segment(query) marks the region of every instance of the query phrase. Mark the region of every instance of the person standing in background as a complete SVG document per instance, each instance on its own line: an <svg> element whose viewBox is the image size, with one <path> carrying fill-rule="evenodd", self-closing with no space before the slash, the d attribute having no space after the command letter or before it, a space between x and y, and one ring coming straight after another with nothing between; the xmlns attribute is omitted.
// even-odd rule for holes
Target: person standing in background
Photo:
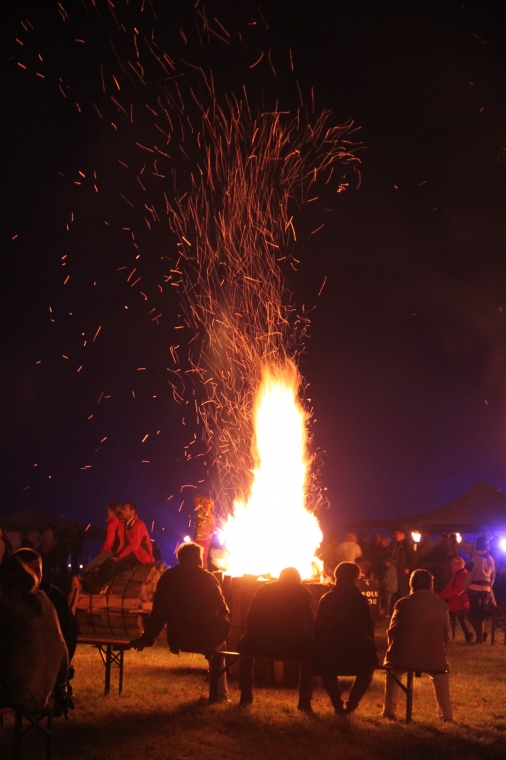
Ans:
<svg viewBox="0 0 506 760"><path fill-rule="evenodd" d="M349 715L355 711L373 679L374 670L378 663L374 639L374 627L370 605L359 587L359 579L360 569L356 563L344 562L338 565L335 571L335 586L320 599L316 618L314 651L315 673L320 676L336 713L342 715ZM339 676L355 676L345 708L343 703L339 681Z"/></svg>
<svg viewBox="0 0 506 760"><path fill-rule="evenodd" d="M362 550L356 540L356 535L351 532L346 534L345 540L338 545L336 552L336 560L337 564L344 562L354 562L362 556Z"/></svg>
<svg viewBox="0 0 506 760"><path fill-rule="evenodd" d="M470 620L476 634L476 644L481 644L485 641L484 626L484 619L490 602L494 603L492 588L495 580L495 565L494 560L490 553L488 539L484 536L479 536L476 541L476 546L471 558L472 567L465 580L465 587L469 595L470 609Z"/></svg>
<svg viewBox="0 0 506 760"><path fill-rule="evenodd" d="M391 548L393 563L397 571L398 585L398 590L394 599L396 600L408 595L410 590L409 587L409 581L410 573L415 563L415 552L413 546L406 536L406 531L400 528L394 531L394 542Z"/></svg>
<svg viewBox="0 0 506 760"><path fill-rule="evenodd" d="M474 639L473 632L469 623L468 614L470 607L469 597L465 589L465 584L467 573L464 560L459 557L455 557L451 561L452 576L446 587L440 592L439 596L447 602L450 612L450 618L452 616L458 620L464 634L467 643L473 643Z"/></svg>
<svg viewBox="0 0 506 760"><path fill-rule="evenodd" d="M382 581L381 582L381 602L384 613L386 617L390 618L392 614L392 601L398 591L398 582L397 571L394 565L391 557L387 557L384 562L385 567Z"/></svg>

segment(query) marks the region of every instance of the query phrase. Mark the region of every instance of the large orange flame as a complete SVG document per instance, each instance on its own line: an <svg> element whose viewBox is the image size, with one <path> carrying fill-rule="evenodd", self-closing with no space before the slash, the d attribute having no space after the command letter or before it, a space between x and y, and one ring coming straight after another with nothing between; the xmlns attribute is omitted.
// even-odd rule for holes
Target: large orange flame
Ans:
<svg viewBox="0 0 506 760"><path fill-rule="evenodd" d="M315 550L323 537L315 516L305 508L309 461L307 451L307 415L297 399L300 378L295 365L290 363L282 368L265 367L257 394L254 411L254 437L252 452L254 466L251 490L248 502L234 501L234 515L229 517L222 530L230 554L227 573L238 577L245 574L278 576L281 569L288 566L297 568L304 580L312 576Z"/></svg>

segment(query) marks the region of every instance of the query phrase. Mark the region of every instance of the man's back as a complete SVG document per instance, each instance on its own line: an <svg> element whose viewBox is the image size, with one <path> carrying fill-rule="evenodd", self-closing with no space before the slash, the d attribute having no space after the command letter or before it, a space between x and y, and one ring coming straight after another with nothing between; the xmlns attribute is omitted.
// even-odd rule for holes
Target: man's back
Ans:
<svg viewBox="0 0 506 760"><path fill-rule="evenodd" d="M276 581L270 582L259 588L252 601L246 622L247 632L244 642L246 647L254 649L256 653L285 650L300 648L301 644L312 635L314 626L314 615L312 598L310 592L300 583Z"/></svg>
<svg viewBox="0 0 506 760"><path fill-rule="evenodd" d="M445 602L437 597L429 589L420 589L397 601L388 632L389 647L385 657L385 664L398 668L426 671L446 670L448 666L446 654L449 626L448 608Z"/></svg>
<svg viewBox="0 0 506 760"><path fill-rule="evenodd" d="M230 628L227 616L228 608L224 599L218 582L213 575L199 566L192 563L183 563L164 572L157 585L152 613L145 632L156 637L163 628L163 624L167 621L167 637L171 651L176 652L182 649L188 651L198 651L220 645L226 638Z"/></svg>

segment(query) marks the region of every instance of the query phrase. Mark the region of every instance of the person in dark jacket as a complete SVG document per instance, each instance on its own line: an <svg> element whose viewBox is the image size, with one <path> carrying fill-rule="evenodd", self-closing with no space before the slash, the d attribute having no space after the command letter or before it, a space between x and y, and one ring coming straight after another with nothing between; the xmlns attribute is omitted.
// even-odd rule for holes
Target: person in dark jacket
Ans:
<svg viewBox="0 0 506 760"><path fill-rule="evenodd" d="M302 660L300 667L299 698L298 709L308 713L312 712L311 703L313 683L313 675L311 662L314 624L313 600L309 590L302 585L300 574L295 568L286 568L280 572L279 580L266 583L259 588L253 598L246 620L246 632L238 644L238 652L272 658L279 660L290 659ZM246 706L252 703L253 699L252 687L253 681L254 659L240 660L239 669L239 684L241 692L241 705Z"/></svg>
<svg viewBox="0 0 506 760"><path fill-rule="evenodd" d="M229 611L217 579L202 567L202 547L196 543L191 542L181 545L177 553L178 565L165 571L158 582L153 602L153 608L147 621L142 636L131 642L132 648L142 651L143 647L152 646L166 623L168 644L171 652L177 654L181 651L198 652L217 648L224 643L230 630Z"/></svg>
<svg viewBox="0 0 506 760"><path fill-rule="evenodd" d="M166 623L169 648L172 653L177 654L181 651L203 653L220 648L225 642L230 631L229 610L216 577L202 567L203 561L203 548L198 544L190 542L180 546L177 552L178 565L165 571L159 579L153 601L153 608L147 620L143 634L130 643L131 648L140 651L145 647L152 646ZM224 674L218 682L218 698L226 698L226 679Z"/></svg>
<svg viewBox="0 0 506 760"><path fill-rule="evenodd" d="M333 589L321 598L316 618L314 652L315 674L320 675L335 711L339 714L349 714L355 711L373 679L374 670L378 663L374 639L374 628L369 604L358 588L359 578L359 568L355 563L341 562L335 570L336 583ZM342 699L338 676L355 676L353 684L345 707Z"/></svg>

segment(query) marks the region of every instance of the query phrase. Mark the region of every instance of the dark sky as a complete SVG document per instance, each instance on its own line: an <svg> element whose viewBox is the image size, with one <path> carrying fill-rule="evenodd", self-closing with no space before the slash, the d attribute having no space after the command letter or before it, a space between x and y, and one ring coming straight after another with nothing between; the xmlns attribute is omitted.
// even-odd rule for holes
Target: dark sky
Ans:
<svg viewBox="0 0 506 760"><path fill-rule="evenodd" d="M334 124L352 119L360 128L361 186L330 195L298 221L300 270L287 279L296 305L311 308L311 330L301 365L314 411L314 444L324 455L320 476L331 506L320 518L326 528L359 517L400 516L436 508L483 480L498 489L506 487L506 235L506 13L495 2L320 0L289 5L283 0L257 4L222 2L206 3L208 18L217 17L233 36L242 31L243 43L230 51L214 41L202 49L194 41L194 2L157 2L156 36L174 58L184 56L215 72L219 86L237 94L245 81L252 103L289 103L295 76L307 101L313 86L317 110L332 109ZM181 487L208 478L202 459L184 453L194 433L191 413L175 401L166 377L180 306L172 291L156 296L157 271L144 270L149 305L117 269L133 256L130 209L117 195L128 187L115 158L128 155L144 128L141 115L130 132L107 130L91 104L101 102L100 63L111 61L111 21L96 24L84 10L92 1L65 0L65 22L56 2L2 2L2 91L2 484L0 510L5 514L33 503L73 517L100 522L107 500L135 500L146 520L181 532L188 523L194 491ZM161 254L175 244L158 229L136 233L140 255ZM264 64L248 69L259 50L270 50L277 77ZM326 225L315 237L308 234L317 218ZM288 72L288 49L292 50L295 72ZM187 44L183 44L178 29L186 29ZM164 315L153 323L153 307ZM95 170L100 193L93 192ZM117 0L118 13L128 4Z"/></svg>

